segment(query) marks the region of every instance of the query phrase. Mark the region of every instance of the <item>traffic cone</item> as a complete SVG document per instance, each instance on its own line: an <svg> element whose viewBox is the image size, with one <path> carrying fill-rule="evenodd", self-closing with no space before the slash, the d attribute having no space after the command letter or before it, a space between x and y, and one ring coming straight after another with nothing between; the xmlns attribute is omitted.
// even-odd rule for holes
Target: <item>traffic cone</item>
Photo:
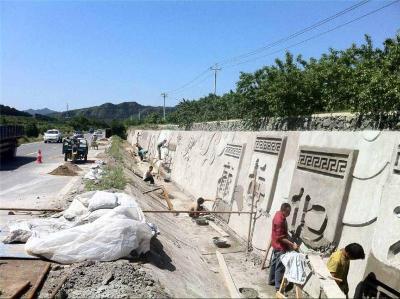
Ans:
<svg viewBox="0 0 400 299"><path fill-rule="evenodd" d="M37 158L36 162L40 164L41 162L42 164L42 154L40 148L38 151Z"/></svg>

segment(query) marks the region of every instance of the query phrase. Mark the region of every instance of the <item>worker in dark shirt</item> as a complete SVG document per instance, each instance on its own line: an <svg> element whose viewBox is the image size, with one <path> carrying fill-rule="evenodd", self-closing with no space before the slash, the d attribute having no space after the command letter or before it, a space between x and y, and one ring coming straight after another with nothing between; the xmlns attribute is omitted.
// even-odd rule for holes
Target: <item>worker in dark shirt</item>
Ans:
<svg viewBox="0 0 400 299"><path fill-rule="evenodd" d="M157 145L158 155L159 160L161 160L161 148L164 147L167 142L167 140L165 139Z"/></svg>
<svg viewBox="0 0 400 299"><path fill-rule="evenodd" d="M280 259L281 256L288 251L297 250L298 248L297 244L289 240L288 229L286 218L290 215L291 211L291 207L289 203L283 203L279 211L277 211L274 217L272 222L271 245L273 249L272 258L269 276L269 284L274 285L276 290L278 291L284 275L285 268Z"/></svg>
<svg viewBox="0 0 400 299"><path fill-rule="evenodd" d="M154 184L154 178L152 173L153 169L153 166L149 166L149 168L148 170L145 174L143 178L143 181L148 182L150 182L150 184Z"/></svg>

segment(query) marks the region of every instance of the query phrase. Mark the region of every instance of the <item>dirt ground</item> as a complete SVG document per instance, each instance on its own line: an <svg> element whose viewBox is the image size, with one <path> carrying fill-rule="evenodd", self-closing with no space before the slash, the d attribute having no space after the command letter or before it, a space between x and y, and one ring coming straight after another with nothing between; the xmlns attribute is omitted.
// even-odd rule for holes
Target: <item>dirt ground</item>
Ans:
<svg viewBox="0 0 400 299"><path fill-rule="evenodd" d="M87 262L65 266L54 263L40 292L40 298L47 298L65 278L63 285L56 298L154 298L163 297L186 298L226 298L230 297L226 283L215 254L217 249L221 252L237 288L250 288L255 290L258 297L263 298L275 297L275 289L267 284L267 270L260 271L261 256L253 253L246 253L246 243L217 220L209 219L210 225L198 225L187 214L145 213L147 220L157 226L161 233L151 241L151 250L146 255L129 259L103 263ZM124 157L126 167L125 172L128 182L125 192L134 196L143 210L167 210L167 204L163 199L160 191L156 191L145 194L142 193L155 187L146 184L137 174L142 173L148 168L148 164L137 160L126 150ZM193 200L189 195L182 192L172 183L168 183L156 179L156 185L162 185L167 189L175 210L187 210ZM81 179L65 197L65 207L78 194L84 192L83 183ZM218 249L213 242L213 237L223 237L228 240L230 247ZM106 160L103 154L101 159Z"/></svg>
<svg viewBox="0 0 400 299"><path fill-rule="evenodd" d="M54 265L40 293L39 298L48 298L60 282L66 277L67 278L57 296L60 298L154 298L164 298L168 297L163 288L138 264L132 263L127 260L121 260L113 262L86 262L69 266L63 265Z"/></svg>
<svg viewBox="0 0 400 299"><path fill-rule="evenodd" d="M267 270L261 270L261 256L246 252L246 242L216 220L213 225L199 226L186 214L158 214L148 213L145 218L154 223L160 228L161 234L156 238L159 242L159 248L153 248L151 254L155 256L151 262L142 265L156 277L172 297L202 297L206 298L217 297L230 297L215 254L217 249L223 254L229 270L238 289L243 288L252 288L257 291L258 297L269 298L275 296L274 288L267 284ZM144 173L149 164L135 159L127 152L125 159L129 162L126 168L132 169L126 173L131 183L126 191L136 197L143 210L159 210L166 209L167 205L161 195L161 191L156 191L143 195L142 191L153 188L142 181L135 173ZM167 189L175 210L188 210L193 201L190 195L184 193L172 183L162 181L156 178L156 185L162 185ZM222 237L224 235L231 247L220 249L213 244L213 237ZM216 231L215 226L219 226L221 228Z"/></svg>

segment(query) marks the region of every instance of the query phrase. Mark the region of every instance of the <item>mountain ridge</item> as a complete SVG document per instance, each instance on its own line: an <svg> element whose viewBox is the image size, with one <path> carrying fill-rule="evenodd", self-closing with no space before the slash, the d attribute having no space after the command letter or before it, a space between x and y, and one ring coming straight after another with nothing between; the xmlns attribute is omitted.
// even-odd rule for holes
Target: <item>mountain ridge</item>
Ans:
<svg viewBox="0 0 400 299"><path fill-rule="evenodd" d="M95 118L100 119L106 121L110 121L115 119L119 120L123 120L132 117L138 118L140 113L141 118L153 113L161 114L162 116L163 110L163 106L148 106L139 104L135 101L130 102L124 102L117 104L115 104L108 102L100 105L60 112L56 112L49 115L55 117L68 117L83 116L89 118ZM175 107L166 107L166 114L174 111Z"/></svg>
<svg viewBox="0 0 400 299"><path fill-rule="evenodd" d="M29 113L29 114L33 115L38 114L43 115L47 115L55 113L57 113L58 112L47 108L46 106L45 108L39 109L32 109L24 110L23 112Z"/></svg>

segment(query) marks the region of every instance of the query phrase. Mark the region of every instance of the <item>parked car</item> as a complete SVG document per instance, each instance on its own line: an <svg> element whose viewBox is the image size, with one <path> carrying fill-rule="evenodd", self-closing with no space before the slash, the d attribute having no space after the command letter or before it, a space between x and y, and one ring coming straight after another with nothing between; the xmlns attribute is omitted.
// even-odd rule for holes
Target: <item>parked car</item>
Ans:
<svg viewBox="0 0 400 299"><path fill-rule="evenodd" d="M94 132L94 129L92 128L90 128L88 132L91 134L95 133Z"/></svg>
<svg viewBox="0 0 400 299"><path fill-rule="evenodd" d="M103 131L102 130L98 130L93 134L96 135L97 138L103 138Z"/></svg>
<svg viewBox="0 0 400 299"><path fill-rule="evenodd" d="M56 129L52 129L45 132L43 137L44 141L44 143L51 142L55 142L59 143L62 142L62 135L61 131L60 131Z"/></svg>

